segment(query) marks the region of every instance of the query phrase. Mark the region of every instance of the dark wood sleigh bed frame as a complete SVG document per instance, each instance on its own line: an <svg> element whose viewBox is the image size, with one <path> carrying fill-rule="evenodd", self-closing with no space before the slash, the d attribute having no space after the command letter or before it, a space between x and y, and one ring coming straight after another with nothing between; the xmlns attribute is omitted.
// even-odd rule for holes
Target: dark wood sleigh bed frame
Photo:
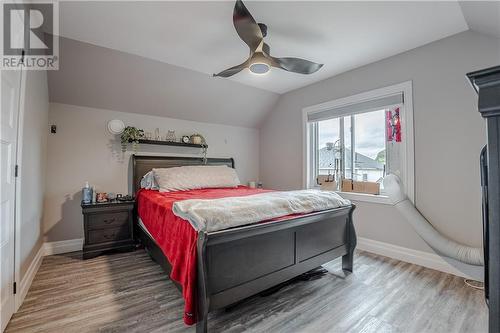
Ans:
<svg viewBox="0 0 500 333"><path fill-rule="evenodd" d="M207 332L207 320L209 311L226 307L253 295L277 285L342 256L342 269L352 273L354 251L356 244L356 235L351 216L356 206L351 206L319 212L281 222L270 222L243 226L210 233L199 232L197 243L197 294L196 301L197 321L196 332ZM139 190L141 178L153 168L165 168L192 165L203 165L203 159L186 157L140 156L132 155L132 183L134 194ZM169 274L171 270L170 264L160 248L138 221L137 213L135 218L136 237L144 246L152 258ZM227 165L234 168L234 159L208 158L207 165Z"/></svg>

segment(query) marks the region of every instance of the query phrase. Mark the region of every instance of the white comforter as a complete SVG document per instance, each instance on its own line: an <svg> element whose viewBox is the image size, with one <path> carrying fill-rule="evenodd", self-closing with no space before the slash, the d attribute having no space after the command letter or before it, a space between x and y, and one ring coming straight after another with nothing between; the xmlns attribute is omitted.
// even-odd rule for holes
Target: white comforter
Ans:
<svg viewBox="0 0 500 333"><path fill-rule="evenodd" d="M313 190L301 190L297 191L271 192L241 197L231 197L216 199L193 199L175 202L173 206L173 211L175 215L189 221L195 230L210 232L267 220L292 214L304 214L324 210L336 208L349 205L350 201L342 198L336 193L327 191Z"/></svg>

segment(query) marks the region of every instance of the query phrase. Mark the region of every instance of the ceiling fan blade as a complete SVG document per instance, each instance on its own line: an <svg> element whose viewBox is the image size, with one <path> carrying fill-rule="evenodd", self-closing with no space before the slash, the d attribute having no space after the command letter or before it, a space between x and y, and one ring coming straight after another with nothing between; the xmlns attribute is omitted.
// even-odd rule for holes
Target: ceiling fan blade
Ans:
<svg viewBox="0 0 500 333"><path fill-rule="evenodd" d="M265 57L269 59L272 66L283 69L287 71L299 73L304 74L311 74L315 72L320 69L323 65L306 60L298 58L293 58L289 57L283 58L275 58L270 55L270 48L267 43L263 43L262 47L262 51Z"/></svg>
<svg viewBox="0 0 500 333"><path fill-rule="evenodd" d="M234 75L238 73L244 69L248 67L249 61L250 60L248 60L243 63L239 65L234 66L218 73L217 74L213 74L213 77L222 77L226 78Z"/></svg>
<svg viewBox="0 0 500 333"><path fill-rule="evenodd" d="M263 36L261 29L252 16L241 0L237 0L234 7L233 16L233 23L236 30L241 39L248 45L251 51L254 52L262 42Z"/></svg>
<svg viewBox="0 0 500 333"><path fill-rule="evenodd" d="M311 74L319 70L323 65L303 59L297 58L288 57L282 58L278 58L270 57L273 61L272 65L279 68L292 72L303 74Z"/></svg>

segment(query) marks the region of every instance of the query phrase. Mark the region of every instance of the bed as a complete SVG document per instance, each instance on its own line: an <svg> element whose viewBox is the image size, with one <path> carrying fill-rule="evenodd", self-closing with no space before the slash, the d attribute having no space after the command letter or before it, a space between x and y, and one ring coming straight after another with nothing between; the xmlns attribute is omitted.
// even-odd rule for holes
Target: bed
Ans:
<svg viewBox="0 0 500 333"><path fill-rule="evenodd" d="M253 295L277 285L339 257L342 257L342 268L351 273L353 269L353 256L356 243L356 235L352 220L355 205L338 208L297 216L293 216L255 224L236 227L214 232L198 232L186 230L185 240L191 239L195 262L184 265L194 265L194 285L190 290L193 294L194 318L187 324L196 323L196 333L207 332L207 318L210 311L226 307ZM136 203L135 235L149 253L153 260L160 264L186 298L186 282L179 278L172 278L178 263L176 258L173 266L167 257L165 247L160 245L165 242L157 231L151 232L139 216L140 210L145 218L145 201L154 194L145 195L140 188L141 178L152 169L205 164L202 158L177 157L140 156L132 155L132 185L134 194L139 194ZM206 161L206 165L226 165L234 169L234 160L210 158ZM252 191L241 186L238 191Z"/></svg>

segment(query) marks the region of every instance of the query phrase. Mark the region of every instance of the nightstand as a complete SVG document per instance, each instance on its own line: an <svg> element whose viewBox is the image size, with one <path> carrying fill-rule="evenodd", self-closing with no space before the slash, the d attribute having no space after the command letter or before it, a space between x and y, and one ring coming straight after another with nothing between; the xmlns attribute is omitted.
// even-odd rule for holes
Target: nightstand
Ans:
<svg viewBox="0 0 500 333"><path fill-rule="evenodd" d="M83 259L91 258L109 251L129 251L135 248L133 233L133 221L134 201L113 201L102 203L81 204L84 221L84 234Z"/></svg>

